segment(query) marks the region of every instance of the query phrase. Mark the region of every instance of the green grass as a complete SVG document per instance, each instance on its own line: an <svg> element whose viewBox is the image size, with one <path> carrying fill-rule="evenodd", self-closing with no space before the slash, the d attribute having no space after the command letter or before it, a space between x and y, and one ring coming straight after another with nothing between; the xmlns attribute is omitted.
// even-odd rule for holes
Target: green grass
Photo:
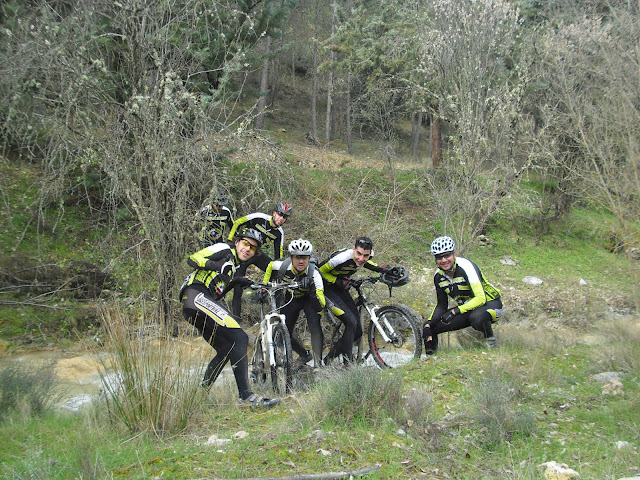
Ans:
<svg viewBox="0 0 640 480"><path fill-rule="evenodd" d="M0 475L4 478L85 478L228 478L293 475L352 470L380 465L368 478L540 479L537 465L551 460L567 464L585 479L607 480L640 474L638 460L640 385L636 376L640 335L633 321L614 325L621 335L603 333L603 343L597 347L549 336L542 348L527 338L502 334L503 348L488 352L475 348L448 347L427 361L416 361L400 369L338 372L304 392L297 392L280 406L267 411L238 408L232 384L215 384L210 403L202 403L202 411L191 418L186 431L154 441L155 435L131 433L106 420L104 415L92 410L74 415L55 413L36 418L15 415L0 424ZM622 374L623 395L604 395L602 385L592 375L611 368ZM624 355L615 364L602 362L608 351ZM204 445L211 436L232 440L224 445ZM332 396L346 400L338 410L330 400ZM616 441L629 441L630 448L616 448ZM233 435L246 431L246 438Z"/></svg>

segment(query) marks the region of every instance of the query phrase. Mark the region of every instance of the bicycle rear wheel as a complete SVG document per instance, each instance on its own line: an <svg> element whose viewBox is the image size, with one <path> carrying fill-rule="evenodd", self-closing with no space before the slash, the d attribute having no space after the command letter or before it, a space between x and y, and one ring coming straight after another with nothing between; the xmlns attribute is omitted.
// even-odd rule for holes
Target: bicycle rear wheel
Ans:
<svg viewBox="0 0 640 480"><path fill-rule="evenodd" d="M273 389L276 394L283 395L290 391L292 383L292 352L290 336L287 329L284 325L279 323L273 326L273 336L275 364L271 366L271 374Z"/></svg>
<svg viewBox="0 0 640 480"><path fill-rule="evenodd" d="M416 314L407 307L400 305L390 305L381 307L378 311L379 323L391 341L386 342L380 332L372 321L369 325L368 337L371 355L378 366L382 368L391 368L403 365L415 358L420 358L422 348L421 333L421 326Z"/></svg>

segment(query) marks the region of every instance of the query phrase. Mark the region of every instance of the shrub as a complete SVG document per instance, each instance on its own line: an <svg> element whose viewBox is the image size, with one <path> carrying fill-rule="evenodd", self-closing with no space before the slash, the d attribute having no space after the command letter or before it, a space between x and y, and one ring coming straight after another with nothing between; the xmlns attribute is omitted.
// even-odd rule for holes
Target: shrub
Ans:
<svg viewBox="0 0 640 480"><path fill-rule="evenodd" d="M29 363L11 363L0 371L0 419L4 419L10 412L17 411L29 415L41 415L57 403L62 397L54 367L56 362L52 361L37 364Z"/></svg>

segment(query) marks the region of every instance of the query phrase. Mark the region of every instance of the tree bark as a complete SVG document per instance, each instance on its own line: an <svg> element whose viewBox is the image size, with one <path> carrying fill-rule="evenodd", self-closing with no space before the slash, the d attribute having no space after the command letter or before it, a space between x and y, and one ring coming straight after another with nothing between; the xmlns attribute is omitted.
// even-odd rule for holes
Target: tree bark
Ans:
<svg viewBox="0 0 640 480"><path fill-rule="evenodd" d="M431 123L431 138L432 168L438 168L442 166L442 156L441 133L441 124L439 115L433 115Z"/></svg>
<svg viewBox="0 0 640 480"><path fill-rule="evenodd" d="M423 120L423 111L415 112L412 116L412 154L415 159L418 159L419 149L420 132Z"/></svg>
<svg viewBox="0 0 640 480"><path fill-rule="evenodd" d="M332 112L333 90L334 76L333 63L335 60L335 53L332 48L330 51L330 63L331 67L329 72L329 76L327 90L327 108L326 113L325 136L325 143L329 144L331 140L331 128L332 124L331 119ZM336 14L337 5L334 3L332 6L331 33L332 37L335 34L337 17Z"/></svg>
<svg viewBox="0 0 640 480"><path fill-rule="evenodd" d="M260 130L264 128L264 112L267 102L269 67L269 56L271 48L272 37L267 35L266 40L265 59L263 64L260 88L260 97L258 102L256 118L254 124L254 130Z"/></svg>

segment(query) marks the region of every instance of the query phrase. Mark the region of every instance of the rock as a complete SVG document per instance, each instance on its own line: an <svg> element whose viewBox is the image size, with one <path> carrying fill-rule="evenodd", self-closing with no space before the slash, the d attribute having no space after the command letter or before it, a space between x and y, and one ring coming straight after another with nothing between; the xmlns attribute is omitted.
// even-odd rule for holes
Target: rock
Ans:
<svg viewBox="0 0 640 480"><path fill-rule="evenodd" d="M503 256L501 260L500 261L501 264L509 266L513 266L518 264L519 262L515 260L514 260L508 256Z"/></svg>
<svg viewBox="0 0 640 480"><path fill-rule="evenodd" d="M610 382L602 387L602 395L605 396L609 395L613 396L624 395L623 386L621 382L617 380L611 380Z"/></svg>
<svg viewBox="0 0 640 480"><path fill-rule="evenodd" d="M621 374L618 372L601 372L603 373L599 373L592 376L593 379L598 381L602 383L608 383L612 381L613 380L620 381L621 379Z"/></svg>
<svg viewBox="0 0 640 480"><path fill-rule="evenodd" d="M481 246L490 246L492 243L491 239L485 235L480 235L475 239L478 241L478 245Z"/></svg>
<svg viewBox="0 0 640 480"><path fill-rule="evenodd" d="M237 440L239 439L243 439L247 438L249 434L245 431L238 431L233 435L233 439Z"/></svg>
<svg viewBox="0 0 640 480"><path fill-rule="evenodd" d="M229 444L233 441L231 439L219 438L215 435L211 435L203 445L206 446L220 446L228 444Z"/></svg>
<svg viewBox="0 0 640 480"><path fill-rule="evenodd" d="M574 470L570 469L566 464L559 464L555 461L551 461L540 465L539 466L542 470L545 479L550 480L568 480L576 478L580 478L579 473Z"/></svg>
<svg viewBox="0 0 640 480"><path fill-rule="evenodd" d="M625 441L617 441L616 444L616 448L619 450L629 448L630 446L629 442Z"/></svg>
<svg viewBox="0 0 640 480"><path fill-rule="evenodd" d="M523 283L531 285L539 285L543 283L543 280L536 277L530 276L525 276L522 280Z"/></svg>
<svg viewBox="0 0 640 480"><path fill-rule="evenodd" d="M588 285L586 281L584 279L580 278L579 283L580 286L586 286Z"/></svg>

